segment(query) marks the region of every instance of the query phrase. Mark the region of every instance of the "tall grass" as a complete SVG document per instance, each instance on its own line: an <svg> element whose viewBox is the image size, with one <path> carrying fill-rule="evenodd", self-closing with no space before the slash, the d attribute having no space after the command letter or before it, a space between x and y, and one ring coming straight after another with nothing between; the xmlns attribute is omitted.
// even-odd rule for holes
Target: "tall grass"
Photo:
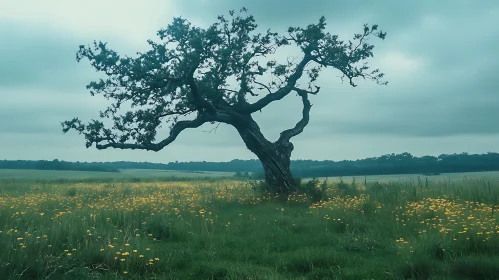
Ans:
<svg viewBox="0 0 499 280"><path fill-rule="evenodd" d="M73 182L69 181L45 182L0 181L0 276L6 279L298 279L499 279L499 185L485 180L437 181L420 180L365 184L338 182L321 185L317 182L306 186L313 197L303 194L270 201L267 196L253 191L248 183L231 180L148 182Z"/></svg>

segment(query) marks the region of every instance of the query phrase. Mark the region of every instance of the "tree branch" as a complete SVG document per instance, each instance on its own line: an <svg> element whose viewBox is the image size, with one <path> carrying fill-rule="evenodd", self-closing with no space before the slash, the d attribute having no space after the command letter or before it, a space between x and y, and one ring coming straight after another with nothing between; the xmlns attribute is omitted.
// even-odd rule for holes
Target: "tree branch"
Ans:
<svg viewBox="0 0 499 280"><path fill-rule="evenodd" d="M274 92L270 92L259 100L254 103L248 105L245 109L245 113L253 113L262 109L268 105L272 102L280 100L286 96L295 89L296 83L301 77L307 64L311 61L313 57L306 53L302 60L297 66L297 67L292 75L290 75L285 86Z"/></svg>
<svg viewBox="0 0 499 280"><path fill-rule="evenodd" d="M201 97L197 86L194 77L194 73L197 68L198 67L193 67L193 68L186 78L187 83L189 86L194 99L195 103L198 107L206 109L210 114L215 115L217 114L217 110L213 104L209 101Z"/></svg>
<svg viewBox="0 0 499 280"><path fill-rule="evenodd" d="M202 131L205 132L206 132L210 134L213 132L216 133L217 130L220 124L219 122L215 127L207 131Z"/></svg>
<svg viewBox="0 0 499 280"><path fill-rule="evenodd" d="M252 53L246 56L243 60L244 69L241 73L240 81L240 89L238 93L238 103L243 105L247 104L245 97L245 93L251 93L254 97L255 95L251 90L249 84L251 80L253 80L255 75L263 75L265 71L264 69L258 66L258 71L251 71L249 70L252 66L250 62L253 58L257 57L259 54L265 57L267 53L265 52L272 50L269 48L267 48L266 51L263 51L258 48L256 48ZM258 65L257 63L253 65Z"/></svg>
<svg viewBox="0 0 499 280"><path fill-rule="evenodd" d="M178 136L181 132L188 128L196 128L211 120L201 115L196 118L197 119L191 120L179 121L171 128L169 136L163 140L158 143L143 144L133 143L118 143L111 139L99 138L95 140L97 149L101 150L109 148L128 149L140 149L145 150L158 151L162 149L166 146L173 142ZM98 143L105 140L110 142L103 144Z"/></svg>
<svg viewBox="0 0 499 280"><path fill-rule="evenodd" d="M309 122L310 114L310 110L312 106L308 98L308 94L316 94L319 90L318 86L314 92L301 89L294 87L293 90L297 92L302 98L303 105L302 116L301 120L297 122L297 123L293 128L285 130L281 133L279 139L275 142L282 144L289 142L291 138L303 132L304 129Z"/></svg>
<svg viewBox="0 0 499 280"><path fill-rule="evenodd" d="M272 95L272 92L268 86L262 83L255 81L254 82L254 83L259 85L263 87L259 89L266 89L270 95L271 93Z"/></svg>

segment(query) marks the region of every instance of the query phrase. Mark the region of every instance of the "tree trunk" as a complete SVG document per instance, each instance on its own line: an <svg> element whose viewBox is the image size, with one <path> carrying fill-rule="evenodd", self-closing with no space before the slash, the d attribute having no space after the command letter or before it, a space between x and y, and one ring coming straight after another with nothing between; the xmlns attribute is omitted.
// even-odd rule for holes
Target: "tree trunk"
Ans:
<svg viewBox="0 0 499 280"><path fill-rule="evenodd" d="M257 155L262 163L264 169L265 177L267 183L270 187L271 190L275 190L276 193L286 195L295 192L297 187L295 181L292 176L290 169L290 158L285 156L279 152L279 148L273 148L276 150L272 153L268 153L262 156Z"/></svg>
<svg viewBox="0 0 499 280"><path fill-rule="evenodd" d="M262 163L264 170L266 182L269 186L269 191L277 193L281 195L286 195L295 192L297 189L296 182L293 178L290 169L290 159L293 146L291 142L281 143L273 143L267 140L261 132L256 122L252 121L248 124L241 127L236 127L247 148L255 154L259 158Z"/></svg>

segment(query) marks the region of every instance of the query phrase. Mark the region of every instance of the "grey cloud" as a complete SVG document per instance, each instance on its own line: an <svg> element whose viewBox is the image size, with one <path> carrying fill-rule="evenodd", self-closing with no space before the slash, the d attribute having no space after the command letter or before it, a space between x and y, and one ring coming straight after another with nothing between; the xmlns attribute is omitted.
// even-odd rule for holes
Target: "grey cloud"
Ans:
<svg viewBox="0 0 499 280"><path fill-rule="evenodd" d="M76 63L76 53L79 45L91 42L88 38L32 25L28 25L18 22L0 20L0 37L2 41L0 48L0 133L37 134L57 134L62 133L60 122L77 116L86 119L97 117L99 111L106 107L101 97L91 97L85 87L91 80L95 80L99 75L90 69L88 62Z"/></svg>
<svg viewBox="0 0 499 280"><path fill-rule="evenodd" d="M237 130L231 126L223 124L205 124L200 127L195 129L188 129L182 132L178 137L175 143L188 146L207 147L219 148L230 147L245 147L243 142L239 136ZM167 137L169 133L169 129L162 129L157 136L158 141ZM166 149L167 150L171 149L169 145Z"/></svg>
<svg viewBox="0 0 499 280"><path fill-rule="evenodd" d="M136 150L124 150L116 149L98 150L93 147L89 148L85 148L85 140L79 135L75 133L71 133L64 135L61 133L46 134L30 133L0 133L0 143L2 143L0 151L0 159L8 159L12 160L23 159L31 160L36 159L46 159L50 160L57 158L61 160L74 161L147 161L151 162L188 161L212 160L213 161L229 161L235 158L251 158L254 156L246 149L244 149L244 144L225 146L217 146L213 147L205 144L203 136L197 135L197 141L192 143L186 142L181 138L159 152L151 152Z"/></svg>
<svg viewBox="0 0 499 280"><path fill-rule="evenodd" d="M10 22L0 21L0 37L4 43L0 44L0 87L9 87L28 88L36 85L36 87L65 88L71 87L76 82L81 81L81 74L76 63L75 56L78 45L77 41L72 36L58 36L55 34L48 33L41 28L30 26L24 26L16 22Z"/></svg>
<svg viewBox="0 0 499 280"><path fill-rule="evenodd" d="M61 92L48 90L30 90L23 88L6 88L1 93L2 103L0 103L0 134L7 133L22 133L27 134L31 133L55 135L63 132L59 122L77 117L77 116L85 119L96 118L100 109L105 108L105 104L102 98L89 96L85 91L65 91Z"/></svg>
<svg viewBox="0 0 499 280"><path fill-rule="evenodd" d="M308 24L316 22L322 15L326 16L330 28L334 30L336 25L352 24L356 25L371 21L392 32L403 30L413 25L425 15L448 15L461 20L472 20L482 15L484 11L490 11L492 7L497 8L499 3L493 0L475 1L470 0L438 1L429 0L411 1L386 0L382 2L372 1L310 0L306 1L300 0L255 0L251 1L239 0L216 0L208 1L184 0L178 2L176 6L182 16L211 23L217 14L225 14L232 9L237 11L242 7L248 8L250 14L254 15L258 23L265 25L277 26L281 28L298 24Z"/></svg>
<svg viewBox="0 0 499 280"><path fill-rule="evenodd" d="M464 135L477 135L481 134L488 135L497 135L499 132L499 126L496 119L472 116L467 118L464 118L457 122L452 119L456 117L453 115L442 116L434 115L430 117L414 115L408 116L403 114L404 122L398 121L401 114L397 114L390 120L373 121L369 120L361 122L330 122L328 126L322 126L323 130L327 129L331 132L335 132L342 135L346 134L363 135L367 134L372 135L379 135L409 137L434 137Z"/></svg>
<svg viewBox="0 0 499 280"><path fill-rule="evenodd" d="M406 137L434 137L473 134L483 134L490 135L499 133L499 97L493 90L484 90L477 92L472 86L468 86L450 81L446 88L439 87L435 89L428 88L422 90L406 89L406 93L410 98L395 98L384 100L358 100L358 114L344 116L332 113L329 119L325 117L326 113L321 113L321 117L317 119L312 118L309 130L313 131L310 136L318 134L364 134L368 133L375 134L396 135Z"/></svg>
<svg viewBox="0 0 499 280"><path fill-rule="evenodd" d="M113 35L104 36L100 34L93 38L55 29L46 29L41 26L36 26L32 24L26 24L15 21L0 20L0 37L4 43L0 44L0 95L1 88L46 89L71 92L78 88L85 90L85 86L91 81L101 76L94 71L87 61L77 62L76 55L80 45L92 44L93 40L110 42L110 47L115 49L122 54L136 53L138 44L125 43L128 38L120 39Z"/></svg>
<svg viewBox="0 0 499 280"><path fill-rule="evenodd" d="M37 111L30 111L29 113L21 111L14 112L4 111L0 112L0 117L3 121L0 124L0 133L40 134L49 134L53 135L62 133L62 129L60 123L62 121L70 119L75 115L84 116L88 116L89 111L81 110L75 110L71 113L58 112L54 113L50 113L39 110Z"/></svg>

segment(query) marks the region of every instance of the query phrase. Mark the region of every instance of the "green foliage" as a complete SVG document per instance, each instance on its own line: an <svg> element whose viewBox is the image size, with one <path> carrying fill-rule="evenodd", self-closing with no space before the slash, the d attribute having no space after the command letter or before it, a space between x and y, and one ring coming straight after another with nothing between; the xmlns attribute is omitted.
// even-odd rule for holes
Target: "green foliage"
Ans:
<svg viewBox="0 0 499 280"><path fill-rule="evenodd" d="M172 221L170 215L166 214L160 214L156 215L149 221L145 227L145 229L147 233L153 235L151 236L157 239L155 240L167 240L172 238L173 236Z"/></svg>
<svg viewBox="0 0 499 280"><path fill-rule="evenodd" d="M68 189L67 192L67 196L71 197L75 197L77 194L77 189L74 187L72 187Z"/></svg>
<svg viewBox="0 0 499 280"><path fill-rule="evenodd" d="M303 193L307 195L311 200L312 203L316 203L322 201L327 201L328 199L326 192L328 183L327 184L327 179L322 182L316 178L313 178L313 179L309 181L305 184L300 184L298 190Z"/></svg>
<svg viewBox="0 0 499 280"><path fill-rule="evenodd" d="M357 196L361 193L357 190L357 185L354 178L351 184L345 183L341 177L339 182L335 184L335 188L339 191L339 195L343 197L348 196Z"/></svg>
<svg viewBox="0 0 499 280"><path fill-rule="evenodd" d="M238 171L237 171L234 176L237 178L250 178L251 176L248 172Z"/></svg>
<svg viewBox="0 0 499 280"><path fill-rule="evenodd" d="M302 183L302 178L294 178L294 185L297 187L295 192L305 194L313 204L320 201L327 201L327 196L326 192L327 188L327 179L322 182L316 178L314 178L305 184ZM286 198L275 193L271 187L264 181L257 181L253 180L248 182L252 189L263 197L267 199L279 198L284 199Z"/></svg>
<svg viewBox="0 0 499 280"><path fill-rule="evenodd" d="M269 191L269 187L267 183L265 181L261 181L253 180L252 181L248 181L249 186L250 184L251 189L255 191L255 192L264 193Z"/></svg>

